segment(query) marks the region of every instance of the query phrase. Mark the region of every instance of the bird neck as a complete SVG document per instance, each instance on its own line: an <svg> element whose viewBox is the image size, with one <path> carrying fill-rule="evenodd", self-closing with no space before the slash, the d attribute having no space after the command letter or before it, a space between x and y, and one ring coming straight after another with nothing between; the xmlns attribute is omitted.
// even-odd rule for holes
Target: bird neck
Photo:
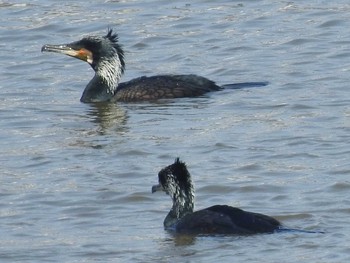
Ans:
<svg viewBox="0 0 350 263"><path fill-rule="evenodd" d="M120 61L118 57L111 57L113 58L106 59L91 67L95 70L95 75L93 79L89 82L84 91L81 98L81 102L102 102L111 100L117 91L118 84L122 75L124 70Z"/></svg>
<svg viewBox="0 0 350 263"><path fill-rule="evenodd" d="M166 217L164 221L164 225L166 228L170 228L174 226L177 222L179 220L183 217L188 214L193 213L194 205L194 195L193 191L191 191L187 194L182 191L177 191L173 196L173 205L171 209Z"/></svg>

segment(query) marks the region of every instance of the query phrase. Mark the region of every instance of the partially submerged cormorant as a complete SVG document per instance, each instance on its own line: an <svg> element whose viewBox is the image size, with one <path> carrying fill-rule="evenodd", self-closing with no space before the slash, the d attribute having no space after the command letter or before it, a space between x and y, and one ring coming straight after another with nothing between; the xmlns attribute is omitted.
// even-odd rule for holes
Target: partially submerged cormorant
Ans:
<svg viewBox="0 0 350 263"><path fill-rule="evenodd" d="M147 77L143 76L123 83L119 83L122 75L125 69L124 52L118 41L118 36L110 28L106 36L91 36L85 37L78 41L69 44L57 45L44 45L41 50L43 52L54 52L63 54L80 59L89 63L95 72L93 79L89 82L84 91L80 100L84 102L125 101L123 102L136 101L147 101L168 98L193 97L202 95L208 92L221 90L225 87L238 88L249 86L264 86L268 83L262 82L254 82L231 84L219 86L212 81L200 76L194 75L162 75Z"/></svg>
<svg viewBox="0 0 350 263"><path fill-rule="evenodd" d="M166 192L172 199L173 205L170 211L164 221L164 225L165 229L175 231L176 233L193 234L234 234L245 235L263 233L271 233L281 228L281 223L275 219L266 215L246 211L233 207L225 205L216 205L194 212L194 188L192 183L190 174L187 169L186 164L177 158L174 163L162 169L158 174L159 184L152 187L152 193L161 190Z"/></svg>

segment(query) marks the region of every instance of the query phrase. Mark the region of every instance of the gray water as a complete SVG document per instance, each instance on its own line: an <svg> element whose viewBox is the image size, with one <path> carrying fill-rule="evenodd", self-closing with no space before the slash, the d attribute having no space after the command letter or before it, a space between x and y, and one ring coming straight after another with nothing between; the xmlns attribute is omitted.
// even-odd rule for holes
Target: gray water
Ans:
<svg viewBox="0 0 350 263"><path fill-rule="evenodd" d="M0 2L0 56L1 62L0 87L0 262L348 262L350 258L349 146L350 118L349 60L350 54L350 1L160 1L73 1L11 1ZM42 44L69 43L89 34L105 34L108 26L116 29L126 52L127 69L123 81L139 76L167 73L191 73L205 76L221 84L252 81L270 81L267 87L216 92L199 98L170 100L155 103L94 105L79 103L80 94L94 73L88 64L68 57L40 52ZM151 186L157 183L157 172L178 156L187 163L196 187L196 209L216 204L226 204L273 216L289 227L315 231L325 231L325 235L294 232L252 236L176 237L163 230L162 222L171 204L169 197L161 193L151 194Z"/></svg>

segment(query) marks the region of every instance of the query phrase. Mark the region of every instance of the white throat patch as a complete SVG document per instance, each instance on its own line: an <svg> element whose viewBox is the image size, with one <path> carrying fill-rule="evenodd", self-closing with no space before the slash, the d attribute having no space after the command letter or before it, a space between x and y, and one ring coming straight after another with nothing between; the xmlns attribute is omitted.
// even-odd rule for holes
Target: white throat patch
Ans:
<svg viewBox="0 0 350 263"><path fill-rule="evenodd" d="M98 66L98 71L96 72L103 80L107 85L108 87L107 93L109 93L114 94L117 88L120 79L122 75L122 66L118 56L114 56L114 57L106 59L101 59L101 61L99 65Z"/></svg>

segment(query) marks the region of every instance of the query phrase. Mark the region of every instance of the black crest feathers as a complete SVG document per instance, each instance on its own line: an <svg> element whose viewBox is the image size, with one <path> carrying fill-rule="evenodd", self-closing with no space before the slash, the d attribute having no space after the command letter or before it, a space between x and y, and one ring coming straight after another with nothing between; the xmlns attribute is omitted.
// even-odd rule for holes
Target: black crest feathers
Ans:
<svg viewBox="0 0 350 263"><path fill-rule="evenodd" d="M179 158L176 158L174 163L170 166L171 171L174 177L175 182L179 185L178 186L188 194L192 189L191 175L190 174L184 161L183 163Z"/></svg>
<svg viewBox="0 0 350 263"><path fill-rule="evenodd" d="M105 37L104 38L109 40L114 48L115 48L119 57L122 67L122 73L124 73L125 67L124 52L120 44L119 43L119 38L117 33L114 33L112 28L108 28L108 31Z"/></svg>

